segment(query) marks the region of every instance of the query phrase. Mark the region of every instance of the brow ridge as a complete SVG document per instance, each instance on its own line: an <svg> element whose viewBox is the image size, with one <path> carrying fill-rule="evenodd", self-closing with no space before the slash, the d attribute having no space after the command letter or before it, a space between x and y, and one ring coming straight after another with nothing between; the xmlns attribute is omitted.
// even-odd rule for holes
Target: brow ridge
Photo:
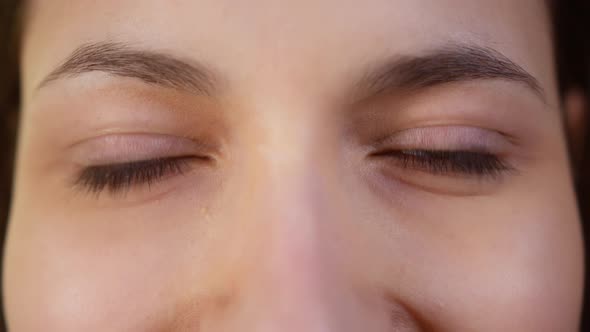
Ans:
<svg viewBox="0 0 590 332"><path fill-rule="evenodd" d="M538 80L519 65L494 49L475 45L459 44L452 44L417 56L400 56L396 57L366 74L357 85L358 90L362 91L361 95L379 95L398 90L418 90L450 83L483 80L503 80L523 84L544 100L544 92Z"/></svg>
<svg viewBox="0 0 590 332"><path fill-rule="evenodd" d="M191 90L199 94L211 95L216 85L213 75L205 66L178 59L170 55L155 51L131 48L128 44L116 42L98 42L85 44L76 49L64 62L47 76L38 87L42 87L52 82L64 78L71 77L90 72L103 72L121 77L135 78L150 84L165 86L176 89Z"/></svg>

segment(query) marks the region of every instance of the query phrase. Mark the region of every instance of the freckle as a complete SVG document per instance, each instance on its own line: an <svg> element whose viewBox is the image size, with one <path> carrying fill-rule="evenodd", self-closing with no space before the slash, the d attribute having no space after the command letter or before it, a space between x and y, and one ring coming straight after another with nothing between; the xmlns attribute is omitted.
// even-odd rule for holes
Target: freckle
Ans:
<svg viewBox="0 0 590 332"><path fill-rule="evenodd" d="M206 219L204 220L208 220L210 219L210 215L209 210L207 207L201 207L200 210L201 215Z"/></svg>

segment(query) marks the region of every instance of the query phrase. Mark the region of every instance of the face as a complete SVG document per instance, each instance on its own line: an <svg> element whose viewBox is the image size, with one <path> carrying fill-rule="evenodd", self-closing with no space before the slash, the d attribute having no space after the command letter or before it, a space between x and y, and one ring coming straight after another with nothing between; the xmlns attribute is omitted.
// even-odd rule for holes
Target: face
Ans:
<svg viewBox="0 0 590 332"><path fill-rule="evenodd" d="M25 23L22 58L23 104L15 192L4 266L4 294L10 331L534 331L575 331L578 326L583 274L581 237L557 93L548 12L541 1L470 0L272 1L76 1L30 1Z"/></svg>

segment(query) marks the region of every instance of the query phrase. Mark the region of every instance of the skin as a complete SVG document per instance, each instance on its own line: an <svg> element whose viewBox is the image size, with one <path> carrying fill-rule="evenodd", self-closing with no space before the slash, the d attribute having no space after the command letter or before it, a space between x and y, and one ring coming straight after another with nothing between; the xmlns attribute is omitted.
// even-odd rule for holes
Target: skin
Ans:
<svg viewBox="0 0 590 332"><path fill-rule="evenodd" d="M483 0L245 1L76 1L30 1L22 45L23 106L14 198L5 257L3 293L10 331L574 331L578 328L583 284L583 257L581 233L557 92L548 14L540 1ZM420 54L440 45L461 41L494 48L535 77L543 91L543 97L522 84L505 80L472 80L413 90L396 90L359 102L351 102L351 86L368 65L387 57ZM76 49L87 42L122 42L205 64L221 77L217 93L208 96L95 71L58 79L38 89L38 85ZM423 149L460 149L476 141L491 146L512 169L493 176L443 174L405 167L394 159L369 156L368 145L385 135L391 143ZM121 193L93 193L72 184L84 167L111 162L127 162L148 157L169 157L167 149L207 155L214 163L191 162L185 174L172 174L148 185L135 185ZM197 150L195 140L210 143ZM169 148L157 148L162 137Z"/></svg>

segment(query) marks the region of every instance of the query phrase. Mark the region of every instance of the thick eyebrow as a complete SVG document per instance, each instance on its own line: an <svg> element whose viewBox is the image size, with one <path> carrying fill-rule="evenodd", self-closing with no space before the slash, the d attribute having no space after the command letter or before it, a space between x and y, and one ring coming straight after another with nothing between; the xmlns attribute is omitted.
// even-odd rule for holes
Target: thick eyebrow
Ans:
<svg viewBox="0 0 590 332"><path fill-rule="evenodd" d="M530 89L543 100L545 100L545 94L537 79L513 61L499 52L491 48L474 45L452 44L429 52L423 55L395 57L374 69L367 72L358 83L356 87L362 100L370 97L400 90L418 90L458 82L481 80L504 80L522 84Z"/></svg>
<svg viewBox="0 0 590 332"><path fill-rule="evenodd" d="M124 43L108 42L85 44L76 49L67 59L44 79L39 86L39 89L54 81L79 75L90 72L102 72L117 76L138 79L146 83L182 90L188 90L199 94L212 95L216 86L216 81L212 72L202 65L178 59L170 55L149 50L135 49Z"/></svg>

